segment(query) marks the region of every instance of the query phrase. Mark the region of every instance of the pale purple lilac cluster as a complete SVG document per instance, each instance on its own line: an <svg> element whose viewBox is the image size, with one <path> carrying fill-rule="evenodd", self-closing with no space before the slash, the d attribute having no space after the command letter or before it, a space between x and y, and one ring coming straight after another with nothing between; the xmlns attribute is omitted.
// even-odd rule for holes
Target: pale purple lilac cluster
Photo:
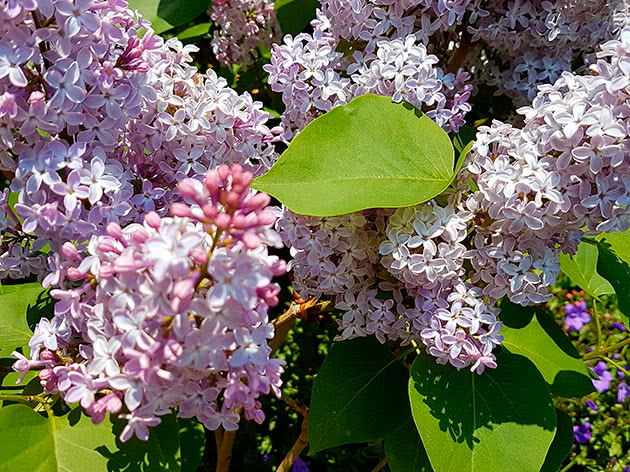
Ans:
<svg viewBox="0 0 630 472"><path fill-rule="evenodd" d="M280 40L280 27L276 18L275 5L274 0L214 0L209 11L210 17L217 28L214 33L212 44L213 53L218 61L230 67L234 65L250 66L258 55L257 49L261 46L267 48Z"/></svg>
<svg viewBox="0 0 630 472"><path fill-rule="evenodd" d="M239 95L211 70L202 76L191 63L195 46L185 46L175 38L167 41L153 34L150 24L128 8L124 0L92 2L85 0L33 0L7 3L0 7L0 154L0 171L12 176L11 191L19 193L19 203L9 209L5 196L1 200L2 254L0 258L0 277L22 278L36 273L41 279L49 268L38 251L48 243L51 250L50 265L52 272L61 263L59 251L64 241L85 241L86 235L103 234L109 221L123 224L138 222L151 210L163 215L177 194L172 191L177 182L188 177L202 179L206 171L220 164L237 162L258 173L270 166L277 157L272 142L281 131L266 126L270 115L248 94ZM147 29L140 39L137 31ZM45 284L55 283L49 276Z"/></svg>
<svg viewBox="0 0 630 472"><path fill-rule="evenodd" d="M486 84L497 87L499 92L507 94L523 105L535 97L538 85L555 82L563 71L570 71L574 61L581 62L600 42L617 37L620 30L629 23L630 14L624 1L584 0L343 0L320 0L321 8L313 25L315 33L312 37L300 39L309 43L320 40L321 32L330 34L332 50L355 62L361 65L377 52L381 43L396 40L403 40L412 35L442 61L451 61L459 46L465 51L451 72L456 72L456 66L466 65L473 76L473 85ZM348 67L351 60L345 57L339 66ZM288 45L295 51L294 41L299 38L290 38ZM317 51L317 43L308 47ZM328 62L335 58L324 58Z"/></svg>
<svg viewBox="0 0 630 472"><path fill-rule="evenodd" d="M525 116L523 129L496 122L478 129L477 138L453 187L436 199L413 208L369 211L340 217L320 219L295 216L287 210L276 226L287 245L291 246L294 259L290 264L298 290L308 295L334 295L338 308L345 312L339 322L342 339L375 334L382 343L388 339L421 344L441 362L482 372L485 367L495 367L493 349L502 342L501 324L497 319L496 301L504 297L519 305L532 305L549 301L548 287L553 286L560 270L558 252L574 254L582 237L608 231L626 231L630 225L630 163L629 159L630 73L630 30L623 30L620 39L603 43L589 75L564 74L552 85L542 86L532 105L518 110Z"/></svg>
<svg viewBox="0 0 630 472"><path fill-rule="evenodd" d="M446 74L437 66L438 58L428 53L425 45L410 34L396 39L382 39L375 43L373 50L359 48L355 51L352 45L331 31L331 19L320 13L317 20L312 21L314 34L301 33L294 38L287 34L282 45L274 45L270 64L263 67L269 74L269 83L273 91L281 93L285 109L282 118L288 139L312 120L336 106L343 105L360 95L371 93L392 97L393 102L405 101L423 110L447 131L457 131L464 123L464 116L471 108L468 102L472 88L467 82L470 75L461 70L456 74Z"/></svg>
<svg viewBox="0 0 630 472"><path fill-rule="evenodd" d="M268 195L248 190L253 175L237 165L230 167L223 165L206 173L204 181L185 179L177 187L186 202L173 203L170 217L148 212L141 223L132 223L124 227L114 222L108 223L106 234L92 237L86 247L78 248L66 242L59 251L63 261L56 274L60 286L50 292L56 301L54 318L39 321L29 344L32 361L17 353L14 369L23 372L42 368L39 377L45 392L60 394L68 403L79 402L95 423L102 421L106 413L117 413L128 422L120 439L126 441L134 434L141 439L148 439L147 426L155 426L171 408L178 407L178 417L195 417L209 429L235 430L241 417L262 423L264 416L258 396L272 392L279 396L284 360L270 359L271 349L266 342L275 334L267 314L268 307L277 305L280 288L271 278L284 274L286 264L276 256L268 255L268 246L281 246L281 240L272 228L277 215L268 205Z"/></svg>

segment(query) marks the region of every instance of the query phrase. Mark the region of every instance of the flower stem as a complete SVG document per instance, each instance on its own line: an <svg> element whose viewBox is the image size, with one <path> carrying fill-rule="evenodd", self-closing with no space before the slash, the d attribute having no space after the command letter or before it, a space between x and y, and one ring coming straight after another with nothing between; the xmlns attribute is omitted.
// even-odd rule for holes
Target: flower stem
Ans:
<svg viewBox="0 0 630 472"><path fill-rule="evenodd" d="M624 368L619 364L615 361L604 355L600 357L607 362L611 364L616 368L624 373L625 375L630 377L630 372Z"/></svg>
<svg viewBox="0 0 630 472"><path fill-rule="evenodd" d="M618 349L630 344L630 337L618 343L600 348L588 353L583 356L583 360L589 360L599 358L603 355L612 352L617 351Z"/></svg>
<svg viewBox="0 0 630 472"><path fill-rule="evenodd" d="M597 303L595 299L593 299L593 305L597 331L597 345L598 349L603 347L602 336L601 326L599 316L597 305Z"/></svg>

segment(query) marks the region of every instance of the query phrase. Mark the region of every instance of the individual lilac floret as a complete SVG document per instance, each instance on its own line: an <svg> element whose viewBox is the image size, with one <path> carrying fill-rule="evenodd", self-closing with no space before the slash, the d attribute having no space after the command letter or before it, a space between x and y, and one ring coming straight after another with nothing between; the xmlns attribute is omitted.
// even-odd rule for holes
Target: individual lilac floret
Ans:
<svg viewBox="0 0 630 472"><path fill-rule="evenodd" d="M591 426L589 422L585 422L583 425L579 425L573 426L573 430L574 436L576 442L582 444L586 444L591 438Z"/></svg>
<svg viewBox="0 0 630 472"><path fill-rule="evenodd" d="M607 370L607 364L603 361L599 361L592 369L594 373L598 375L599 380L592 379L592 383L598 391L598 392L602 393L609 390L611 382L613 381L613 377L611 373Z"/></svg>
<svg viewBox="0 0 630 472"><path fill-rule="evenodd" d="M268 246L280 246L280 239L272 228L277 216L268 206L270 197L249 189L253 174L236 165L229 167L224 165L206 173L203 182L188 178L177 185L184 201L171 205L171 217L162 217L154 212L147 213L142 224L135 223L122 227L114 222L107 225L107 235L92 237L87 247L78 249L68 242L63 246L60 277L76 288L51 290L51 296L57 300L52 322L45 318L39 322L30 343L32 361L15 352L14 370L24 373L33 369L42 369L40 380L45 392L59 394L68 402L79 402L95 423L102 421L106 413L117 414L128 422L121 435L123 442L134 436L146 440L151 426L158 425L161 416L178 407L181 417L195 417L209 429L237 429L241 416L261 422L265 419L258 396L272 392L279 396L284 361L270 358L268 340L273 337L273 326L268 322L267 310L278 303L279 286L271 280L285 272L286 263L267 253Z"/></svg>

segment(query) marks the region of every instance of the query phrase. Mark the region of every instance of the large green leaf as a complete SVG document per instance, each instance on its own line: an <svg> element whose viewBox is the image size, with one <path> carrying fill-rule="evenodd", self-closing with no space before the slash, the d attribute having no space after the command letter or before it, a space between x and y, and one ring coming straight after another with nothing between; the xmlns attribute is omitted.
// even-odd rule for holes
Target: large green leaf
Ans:
<svg viewBox="0 0 630 472"><path fill-rule="evenodd" d="M440 472L507 471L538 472L553 439L556 427L556 415L547 386L542 376L528 359L504 351L497 354L497 369L488 369L480 376L466 369L459 371L449 365L440 365L427 355L419 355L412 366L409 384L409 397L416 426L434 470Z"/></svg>
<svg viewBox="0 0 630 472"><path fill-rule="evenodd" d="M572 256L561 253L559 257L561 270L578 286L590 295L594 297L599 297L602 295L613 294L614 290L611 284L597 273L598 252L597 247L586 242L582 242L579 246L576 254Z"/></svg>
<svg viewBox="0 0 630 472"><path fill-rule="evenodd" d="M410 417L402 427L385 437L384 445L387 462L391 472L433 472L432 468L412 417Z"/></svg>
<svg viewBox="0 0 630 472"><path fill-rule="evenodd" d="M623 232L617 232L603 233L596 237L596 240L600 241L604 241L610 245L610 249L614 251L619 258L629 264L630 264L630 230Z"/></svg>
<svg viewBox="0 0 630 472"><path fill-rule="evenodd" d="M206 440L205 435L205 428L196 418L178 418L180 442L181 444L181 464L182 472L197 472L203 458Z"/></svg>
<svg viewBox="0 0 630 472"><path fill-rule="evenodd" d="M35 319L42 314L42 308L50 306L50 299L40 284L25 284L21 285L6 286L2 289L4 293L0 297L0 356L8 357L11 351L27 344L33 334L29 326L29 319Z"/></svg>
<svg viewBox="0 0 630 472"><path fill-rule="evenodd" d="M125 443L121 443L112 432L112 424L107 420L95 426L78 408L66 416L46 418L24 405L12 405L0 409L0 471L39 472L102 472L179 471L179 444L177 423L174 415L163 416L161 425L151 430L150 440L144 442L134 438ZM114 430L121 430L123 425L117 424Z"/></svg>
<svg viewBox="0 0 630 472"><path fill-rule="evenodd" d="M308 432L311 453L339 445L373 440L381 438L396 430L408 418L409 409L405 391L408 377L407 369L394 357L386 346L381 344L373 337L365 337L333 344L331 349L316 377L313 388L309 413Z"/></svg>
<svg viewBox="0 0 630 472"><path fill-rule="evenodd" d="M571 417L566 413L556 408L557 422L557 428L555 436L546 457L540 472L557 472L563 462L570 454L574 438L573 434L572 421Z"/></svg>
<svg viewBox="0 0 630 472"><path fill-rule="evenodd" d="M630 267L627 262L618 256L606 239L596 242L599 252L599 256L597 264L597 271L607 280L611 283L617 295L618 305L619 309L624 316L624 321L626 326L630 326Z"/></svg>
<svg viewBox="0 0 630 472"><path fill-rule="evenodd" d="M369 208L391 208L415 205L439 195L451 182L454 168L454 150L448 135L433 121L409 105L391 103L391 98L367 94L359 97L346 106L338 107L313 121L293 139L289 147L266 174L254 180L253 187L270 194L296 213L317 216L338 215Z"/></svg>
<svg viewBox="0 0 630 472"><path fill-rule="evenodd" d="M276 0L275 5L277 18L283 33L286 34L296 35L302 31L316 17L316 10L321 4L316 0Z"/></svg>
<svg viewBox="0 0 630 472"><path fill-rule="evenodd" d="M151 22L156 34L158 34L188 22L192 20L209 8L211 4L211 0L128 0L129 8L140 11L143 17Z"/></svg>
<svg viewBox="0 0 630 472"><path fill-rule="evenodd" d="M519 354L528 358L534 363L549 385L552 393L565 397L581 397L595 391L587 369L579 354L571 342L550 316L542 310L531 307L521 307L506 300L501 303L501 312L500 317L504 324L502 332L504 340L502 345L514 354Z"/></svg>

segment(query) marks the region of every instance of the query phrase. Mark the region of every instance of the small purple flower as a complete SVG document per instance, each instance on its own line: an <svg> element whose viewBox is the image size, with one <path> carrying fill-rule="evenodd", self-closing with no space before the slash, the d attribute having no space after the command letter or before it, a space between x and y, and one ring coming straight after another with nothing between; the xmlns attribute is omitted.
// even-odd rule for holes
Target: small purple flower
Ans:
<svg viewBox="0 0 630 472"><path fill-rule="evenodd" d="M565 305L565 312L566 316L565 321L565 326L569 332L574 331L580 331L583 327L583 326L591 321L591 317L586 311L587 307L585 301L580 302L575 304L569 304Z"/></svg>
<svg viewBox="0 0 630 472"><path fill-rule="evenodd" d="M592 380L593 384L598 391L598 392L602 393L606 391L610 388L610 383L612 382L613 378L612 374L606 369L606 363L600 360L592 370L599 376L599 380Z"/></svg>
<svg viewBox="0 0 630 472"><path fill-rule="evenodd" d="M577 426L573 426L573 431L575 440L577 443L584 444L588 442L591 438L590 424L591 423L587 422L582 425Z"/></svg>
<svg viewBox="0 0 630 472"><path fill-rule="evenodd" d="M623 323L617 322L613 322L612 325L612 327L622 331L625 331L626 329L625 325Z"/></svg>
<svg viewBox="0 0 630 472"><path fill-rule="evenodd" d="M592 401L587 399L585 402L588 407L594 411L598 411L599 410L599 406L595 403Z"/></svg>
<svg viewBox="0 0 630 472"><path fill-rule="evenodd" d="M618 386L617 395L617 402L619 403L623 403L626 398L630 395L630 390L628 386L625 382L621 382Z"/></svg>
<svg viewBox="0 0 630 472"><path fill-rule="evenodd" d="M309 468L310 462L306 462L299 457L294 461L292 468L292 472L309 472Z"/></svg>

